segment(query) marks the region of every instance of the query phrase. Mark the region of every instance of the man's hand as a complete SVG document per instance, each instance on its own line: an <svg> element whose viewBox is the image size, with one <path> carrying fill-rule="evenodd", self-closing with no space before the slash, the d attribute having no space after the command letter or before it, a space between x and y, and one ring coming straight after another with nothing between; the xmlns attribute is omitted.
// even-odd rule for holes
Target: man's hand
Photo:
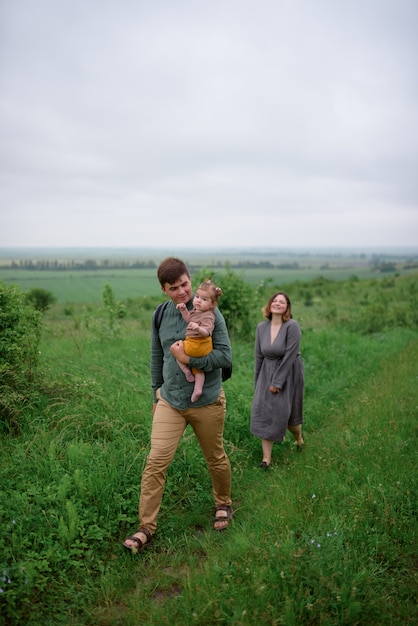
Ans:
<svg viewBox="0 0 418 626"><path fill-rule="evenodd" d="M270 386L269 389L270 392L274 394L279 393L280 391L280 389L274 386Z"/></svg>
<svg viewBox="0 0 418 626"><path fill-rule="evenodd" d="M170 351L173 356L179 361L184 364L189 365L189 361L190 361L189 357L185 354L183 341L179 340L172 344L171 348L170 346Z"/></svg>

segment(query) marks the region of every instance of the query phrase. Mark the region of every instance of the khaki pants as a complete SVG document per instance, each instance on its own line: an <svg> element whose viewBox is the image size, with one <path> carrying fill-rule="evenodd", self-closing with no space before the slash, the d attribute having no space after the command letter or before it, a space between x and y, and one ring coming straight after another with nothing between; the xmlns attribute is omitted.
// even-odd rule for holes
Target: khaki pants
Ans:
<svg viewBox="0 0 418 626"><path fill-rule="evenodd" d="M167 470L174 456L181 438L188 424L192 426L205 458L211 478L215 505L231 505L231 472L229 460L223 446L223 432L226 409L226 402L224 392L222 388L220 395L215 403L201 407L182 410L175 409L164 400L159 397L153 419L151 438L151 447L142 477L139 510L140 526L144 527L154 534L157 526L157 517L161 504Z"/></svg>

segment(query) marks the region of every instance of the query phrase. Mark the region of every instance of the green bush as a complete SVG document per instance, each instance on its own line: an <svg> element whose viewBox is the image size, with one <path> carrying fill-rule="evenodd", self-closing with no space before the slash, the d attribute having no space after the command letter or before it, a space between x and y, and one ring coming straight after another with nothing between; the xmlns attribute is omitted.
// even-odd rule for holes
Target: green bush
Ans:
<svg viewBox="0 0 418 626"><path fill-rule="evenodd" d="M52 305L56 302L56 299L52 292L42 288L33 288L26 293L26 300L38 311L44 312Z"/></svg>
<svg viewBox="0 0 418 626"><path fill-rule="evenodd" d="M231 338L243 338L252 334L254 323L253 316L255 311L254 304L254 289L245 281L243 277L237 274L228 266L226 266L226 271L219 275L204 268L193 278L193 283L194 289L209 277L222 289L222 296L219 302L219 307L225 319L228 329L229 334Z"/></svg>
<svg viewBox="0 0 418 626"><path fill-rule="evenodd" d="M42 319L41 313L28 304L26 296L17 286L8 286L4 283L0 283L0 412L2 427L16 429L21 408L28 400L31 385L38 362Z"/></svg>

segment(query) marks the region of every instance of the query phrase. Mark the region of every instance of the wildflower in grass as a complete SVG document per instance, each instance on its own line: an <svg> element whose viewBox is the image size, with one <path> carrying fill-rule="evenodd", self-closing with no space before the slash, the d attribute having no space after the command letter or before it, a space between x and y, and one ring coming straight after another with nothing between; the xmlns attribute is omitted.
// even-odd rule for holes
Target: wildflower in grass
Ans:
<svg viewBox="0 0 418 626"><path fill-rule="evenodd" d="M315 545L317 548L321 548L322 544L321 542L320 544L321 538L318 540L317 540L313 538L310 541L311 545ZM329 538L335 536L339 534L337 532L331 533L332 532L327 532L325 536ZM324 539L325 541L325 538Z"/></svg>
<svg viewBox="0 0 418 626"><path fill-rule="evenodd" d="M316 496L314 493L312 496L312 499L315 499L316 497Z"/></svg>

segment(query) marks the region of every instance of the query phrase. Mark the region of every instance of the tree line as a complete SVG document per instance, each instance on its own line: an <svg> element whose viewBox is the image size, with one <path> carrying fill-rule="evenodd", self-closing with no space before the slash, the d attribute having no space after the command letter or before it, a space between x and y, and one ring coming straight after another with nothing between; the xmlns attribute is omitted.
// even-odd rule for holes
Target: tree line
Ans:
<svg viewBox="0 0 418 626"><path fill-rule="evenodd" d="M83 260L67 259L62 260L58 259L20 259L2 263L2 269L35 271L80 271L146 269L156 270L158 265L157 261L151 260L95 259L90 259ZM255 269L266 270L299 270L303 267L296 261L288 261L277 263L266 260L258 261L240 260L226 262L222 260L210 265L217 268L229 267L238 270ZM374 255L367 261L364 255L360 255L374 271L385 273L397 271L401 267L405 270L418 268L418 262L416 258L405 258L402 262L398 259L391 259L384 255ZM205 263L190 262L189 266L192 271L199 271L202 267L206 267ZM332 269L332 265L326 261L318 268L324 271Z"/></svg>
<svg viewBox="0 0 418 626"><path fill-rule="evenodd" d="M8 263L2 265L2 269L14 269L40 271L89 271L113 269L156 269L158 265L155 261L151 260L143 261L137 260L133 261L100 259L87 259L83 261L77 260L32 260L24 259L17 261L13 260ZM253 261L238 261L226 264L234 269L293 269L298 270L301 266L296 262L292 262L277 264L267 261L251 262ZM204 264L198 264L188 263L192 270L199 270ZM225 264L222 260L215 264L218 267L223 267Z"/></svg>

